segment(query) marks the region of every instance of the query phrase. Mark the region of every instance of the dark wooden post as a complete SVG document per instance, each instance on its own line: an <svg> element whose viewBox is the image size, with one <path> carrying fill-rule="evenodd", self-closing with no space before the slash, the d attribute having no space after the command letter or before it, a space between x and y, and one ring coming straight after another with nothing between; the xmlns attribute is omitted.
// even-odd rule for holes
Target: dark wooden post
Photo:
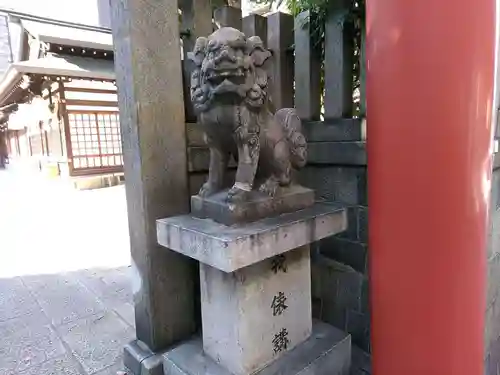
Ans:
<svg viewBox="0 0 500 375"><path fill-rule="evenodd" d="M288 14L278 12L272 14L267 17L268 21L268 48L273 52L273 57L270 69L271 82L270 86L271 98L273 105L276 109L293 107L294 103L294 59L292 47L293 43L294 17Z"/></svg>
<svg viewBox="0 0 500 375"><path fill-rule="evenodd" d="M364 118L366 117L366 112L367 108L366 103L366 29L363 25L361 36L361 41L359 62L360 66L360 116Z"/></svg>
<svg viewBox="0 0 500 375"><path fill-rule="evenodd" d="M188 259L159 246L156 237L156 219L189 212L185 124L178 8L177 0L112 0L112 21L114 41L116 77L118 91L131 245L137 340L125 348L125 364L136 375L161 371L161 356L155 355L170 345L191 335L195 329L194 306L194 266Z"/></svg>
<svg viewBox="0 0 500 375"><path fill-rule="evenodd" d="M267 18L260 15L255 14L251 14L243 18L242 25L242 30L247 37L254 36L259 36L262 40L265 45L267 45Z"/></svg>
<svg viewBox="0 0 500 375"><path fill-rule="evenodd" d="M202 36L207 36L212 33L213 29L212 16L212 11L211 2L208 0L183 0L178 4L182 12L182 31L189 31L189 38L183 38L183 47L186 53L186 49L191 50L197 37Z"/></svg>
<svg viewBox="0 0 500 375"><path fill-rule="evenodd" d="M327 20L325 27L325 70L325 119L332 119L344 117L352 117L353 103L353 64L354 58L353 23L347 19L350 2L349 0L335 0Z"/></svg>
<svg viewBox="0 0 500 375"><path fill-rule="evenodd" d="M299 117L304 120L320 120L321 110L321 93L320 89L321 75L321 71L320 50L318 45L314 45L311 35L311 21L309 12L307 11L298 15L295 20L295 84L299 89L295 93L295 104Z"/></svg>
<svg viewBox="0 0 500 375"><path fill-rule="evenodd" d="M242 15L241 8L234 7L230 6L223 6L215 9L214 14L214 19L216 23L219 27L232 27L241 30L242 28Z"/></svg>
<svg viewBox="0 0 500 375"><path fill-rule="evenodd" d="M0 169L6 168L5 167L5 161L8 155L7 140L7 131L6 127L4 131L0 129Z"/></svg>

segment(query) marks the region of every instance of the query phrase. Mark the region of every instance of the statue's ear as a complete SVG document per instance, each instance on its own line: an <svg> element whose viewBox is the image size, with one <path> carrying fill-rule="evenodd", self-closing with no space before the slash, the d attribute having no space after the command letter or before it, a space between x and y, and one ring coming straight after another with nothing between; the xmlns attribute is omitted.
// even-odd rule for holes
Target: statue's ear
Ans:
<svg viewBox="0 0 500 375"><path fill-rule="evenodd" d="M205 58L205 54L206 46L208 41L207 38L203 37L199 37L196 41L192 52L189 52L187 55L189 60L193 61L196 66L199 67L201 66L204 58Z"/></svg>
<svg viewBox="0 0 500 375"><path fill-rule="evenodd" d="M267 59L271 58L271 52L265 48L263 43L260 37L256 36L253 36L247 39L247 49L249 56L253 59L254 66L259 67L263 66Z"/></svg>

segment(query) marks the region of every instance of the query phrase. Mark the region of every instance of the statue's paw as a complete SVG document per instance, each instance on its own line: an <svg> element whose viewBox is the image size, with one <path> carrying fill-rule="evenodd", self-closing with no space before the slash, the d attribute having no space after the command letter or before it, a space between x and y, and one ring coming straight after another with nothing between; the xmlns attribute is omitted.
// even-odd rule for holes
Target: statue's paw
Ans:
<svg viewBox="0 0 500 375"><path fill-rule="evenodd" d="M266 194L271 197L275 195L278 188L279 184L277 180L270 178L272 179L269 179L259 187L259 191Z"/></svg>
<svg viewBox="0 0 500 375"><path fill-rule="evenodd" d="M235 186L233 186L229 191L228 193L227 200L229 203L236 203L245 201L248 197L249 191L243 190Z"/></svg>
<svg viewBox="0 0 500 375"><path fill-rule="evenodd" d="M208 183L203 184L198 194L201 197L207 197L212 195L216 193L217 192L217 188L214 185L207 182Z"/></svg>

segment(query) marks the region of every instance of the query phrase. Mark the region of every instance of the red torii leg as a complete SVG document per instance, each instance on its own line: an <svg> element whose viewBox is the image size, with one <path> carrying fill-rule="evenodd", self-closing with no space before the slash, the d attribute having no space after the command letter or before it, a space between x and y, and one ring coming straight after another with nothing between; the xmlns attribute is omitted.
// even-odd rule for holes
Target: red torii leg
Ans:
<svg viewBox="0 0 500 375"><path fill-rule="evenodd" d="M484 347L484 319L486 300L486 240L491 179L492 125L496 38L495 33L496 15L495 0L367 0L367 100L370 275L372 326L373 375L483 375Z"/></svg>

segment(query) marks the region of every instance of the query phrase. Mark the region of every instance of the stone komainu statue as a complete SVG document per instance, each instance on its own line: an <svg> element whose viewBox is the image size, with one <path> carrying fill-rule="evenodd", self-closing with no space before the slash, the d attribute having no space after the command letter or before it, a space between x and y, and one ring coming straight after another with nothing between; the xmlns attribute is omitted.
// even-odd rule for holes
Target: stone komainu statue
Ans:
<svg viewBox="0 0 500 375"><path fill-rule="evenodd" d="M230 156L234 156L238 163L234 186L229 190L227 200L231 202L244 201L251 190L256 189L273 197L278 188L290 185L292 168L302 168L306 162L306 141L301 132L301 122L294 109L280 109L274 114L270 110L271 105L268 95L268 76L263 64L271 57L270 51L266 50L261 39L255 36L248 38L237 29L224 27L218 30L206 38L202 37L198 38L193 51L189 56L196 66L191 77L191 98L200 123L204 129L207 144L210 149L210 164L208 181L204 184L199 193L200 197L207 197L222 190L225 170Z"/></svg>

